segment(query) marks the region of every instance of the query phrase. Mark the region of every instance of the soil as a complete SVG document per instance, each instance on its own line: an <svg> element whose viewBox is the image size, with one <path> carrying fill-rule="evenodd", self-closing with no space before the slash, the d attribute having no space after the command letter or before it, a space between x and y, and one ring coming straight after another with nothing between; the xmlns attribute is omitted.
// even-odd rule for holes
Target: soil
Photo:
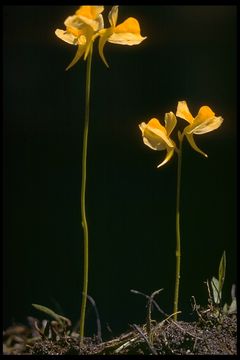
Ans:
<svg viewBox="0 0 240 360"><path fill-rule="evenodd" d="M158 323L152 320L150 323L140 326L133 324L130 330L116 338L103 342L100 337L84 338L83 345L79 346L79 334L70 330L70 321L64 326L60 325L57 321L44 320L40 321L31 317L28 318L28 326L16 324L5 330L3 334L3 355L121 355L125 354L154 355L237 355L237 318L236 314L227 314L207 308L198 312L198 319L194 322L174 321L171 316Z"/></svg>

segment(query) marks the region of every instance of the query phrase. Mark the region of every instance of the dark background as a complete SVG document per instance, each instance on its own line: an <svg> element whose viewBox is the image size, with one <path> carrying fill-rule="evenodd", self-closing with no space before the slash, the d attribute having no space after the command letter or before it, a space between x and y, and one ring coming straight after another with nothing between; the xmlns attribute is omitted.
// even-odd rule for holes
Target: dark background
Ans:
<svg viewBox="0 0 240 360"><path fill-rule="evenodd" d="M119 23L131 15L140 21L142 35L148 37L141 45L130 47L106 43L105 54L111 69L106 68L99 56L96 42L93 59L87 183L87 213L90 241L89 293L96 302L100 314L104 335L108 336L107 323L115 336L133 323L144 323L146 314L145 298L130 293L130 288L149 294L158 289L164 288L157 299L161 308L168 313L172 312L175 276L175 210L177 157L160 169L155 168L165 155L165 152L154 152L143 144L138 124L155 116L163 122L165 112L176 111L177 101L186 100L194 117L202 105L209 105L216 114L225 118L222 126L216 131L195 138L199 147L209 155L208 160L191 149L188 143L184 141L182 179L181 218L182 248L182 272L180 294L181 319L191 319L190 297L194 294L197 302L206 305L208 296L205 281L218 274L219 261L225 249L227 257L227 269L223 297L229 304L231 286L236 280L236 6L119 6ZM80 208L81 160L84 108L85 64L83 60L66 73L65 69L75 54L76 48L58 39L54 34L55 28L64 28L64 19L75 12L78 6L4 6L3 11L4 24L3 45L4 115L3 119L4 165L4 327L13 321L26 323L27 316L43 316L31 307L32 303L42 304L62 313L76 323L79 318L82 286L83 241ZM96 333L94 312L90 304L87 309L86 334ZM107 15L111 7L106 5L104 13L105 22L108 27ZM156 320L162 317L157 313L153 313Z"/></svg>

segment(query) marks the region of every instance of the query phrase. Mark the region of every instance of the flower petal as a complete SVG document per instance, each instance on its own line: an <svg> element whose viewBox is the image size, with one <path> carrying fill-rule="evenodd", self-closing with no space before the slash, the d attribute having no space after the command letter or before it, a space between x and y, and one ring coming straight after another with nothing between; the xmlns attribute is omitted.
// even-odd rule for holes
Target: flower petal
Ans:
<svg viewBox="0 0 240 360"><path fill-rule="evenodd" d="M97 31L103 28L104 26L104 22L101 13L104 9L104 6L81 6L75 13L78 18L85 24L86 24L91 27L94 31Z"/></svg>
<svg viewBox="0 0 240 360"><path fill-rule="evenodd" d="M134 18L131 17L127 19L122 23L115 27L114 32L110 37L108 40L109 42L122 45L136 45L142 42L147 37L142 37L140 34L140 27L138 21Z"/></svg>
<svg viewBox="0 0 240 360"><path fill-rule="evenodd" d="M118 33L131 33L139 35L140 33L140 28L138 20L132 17L129 17L123 22L117 26L115 28L115 32Z"/></svg>
<svg viewBox="0 0 240 360"><path fill-rule="evenodd" d="M108 15L109 22L112 27L115 27L117 22L118 14L118 6L113 6L111 10Z"/></svg>
<svg viewBox="0 0 240 360"><path fill-rule="evenodd" d="M197 117L196 115L195 121L203 122L204 121L209 118L211 118L215 116L215 114L211 109L210 107L206 106L202 106L199 111Z"/></svg>
<svg viewBox="0 0 240 360"><path fill-rule="evenodd" d="M169 147L171 148L175 146L175 145L171 139L167 136L166 130L159 122L155 117L148 122L148 124L144 123L144 122L139 125L139 127L142 132L143 140L144 144L148 146L154 150L163 150Z"/></svg>
<svg viewBox="0 0 240 360"><path fill-rule="evenodd" d="M100 16L95 20L89 19L82 16L79 16L79 19L86 25L90 26L94 32L96 32L104 28L104 23L102 15L98 15Z"/></svg>
<svg viewBox="0 0 240 360"><path fill-rule="evenodd" d="M201 154L206 157L208 157L208 155L201 150L196 144L193 137L193 134L189 134L185 132L186 127L184 130L186 137L190 144L193 149Z"/></svg>
<svg viewBox="0 0 240 360"><path fill-rule="evenodd" d="M139 125L140 130L142 131L142 135L144 144L154 150L164 150L166 147L166 143L162 140L161 136L160 136L153 131L149 130L149 125L143 122ZM150 128L151 130L151 127Z"/></svg>
<svg viewBox="0 0 240 360"><path fill-rule="evenodd" d="M194 119L188 108L186 101L179 101L178 103L176 115L177 116L187 121L191 124L194 120Z"/></svg>
<svg viewBox="0 0 240 360"><path fill-rule="evenodd" d="M175 127L177 123L177 120L175 114L172 112L170 112L165 114L165 120L164 118L166 131L168 136L170 136L171 133Z"/></svg>
<svg viewBox="0 0 240 360"><path fill-rule="evenodd" d="M156 167L158 168L162 166L168 162L170 160L174 153L174 148L167 148L167 153L165 159Z"/></svg>
<svg viewBox="0 0 240 360"><path fill-rule="evenodd" d="M80 6L78 10L77 10L75 14L78 16L82 16L91 19L96 19L104 10L104 6L93 6L89 5L91 6Z"/></svg>
<svg viewBox="0 0 240 360"><path fill-rule="evenodd" d="M113 29L111 27L107 29L102 29L104 30L100 31L100 37L98 46L99 54L101 58L107 67L109 67L109 66L105 58L103 51L105 45L108 40L108 39L111 35L113 33Z"/></svg>
<svg viewBox="0 0 240 360"><path fill-rule="evenodd" d="M72 45L77 45L78 41L78 38L72 34L67 32L67 31L59 29L56 29L55 32L56 36L62 40Z"/></svg>
<svg viewBox="0 0 240 360"><path fill-rule="evenodd" d="M148 122L147 126L151 128L153 129L151 130L158 130L164 133L165 134L167 133L166 130L163 125L162 126L158 119L154 118L153 118Z"/></svg>
<svg viewBox="0 0 240 360"><path fill-rule="evenodd" d="M210 132L220 127L223 121L223 119L220 115L220 117L215 117L215 116L211 118L209 118L207 119L199 124L200 125L195 124L195 122L194 120L194 124L191 125L187 127L189 128L187 131L188 134L192 134L191 133L199 135Z"/></svg>
<svg viewBox="0 0 240 360"><path fill-rule="evenodd" d="M216 129L221 125L223 121L223 117L215 117L215 113L207 106L202 106L199 111L198 114L194 120L194 121L188 129L188 133L201 134L203 134L212 131Z"/></svg>
<svg viewBox="0 0 240 360"><path fill-rule="evenodd" d="M78 62L84 53L86 48L86 46L84 45L79 45L76 53L71 63L70 63L66 69L67 70L68 70Z"/></svg>
<svg viewBox="0 0 240 360"><path fill-rule="evenodd" d="M76 35L84 34L84 31L86 27L86 24L81 21L78 16L74 15L73 16L66 17L68 18L64 21L64 25L66 26L67 31L72 32L72 30L74 35L75 33L76 31L77 33Z"/></svg>

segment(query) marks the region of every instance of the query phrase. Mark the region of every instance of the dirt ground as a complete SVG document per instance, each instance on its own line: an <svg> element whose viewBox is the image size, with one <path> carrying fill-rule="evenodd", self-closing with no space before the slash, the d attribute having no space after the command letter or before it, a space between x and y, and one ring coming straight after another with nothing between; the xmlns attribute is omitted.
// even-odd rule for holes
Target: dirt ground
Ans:
<svg viewBox="0 0 240 360"><path fill-rule="evenodd" d="M141 326L133 324L130 330L116 338L106 341L102 341L96 335L92 338L84 338L83 345L79 347L79 335L69 329L70 322L64 328L56 321L44 320L40 321L31 317L28 318L29 326L15 324L7 329L3 333L3 355L111 355L133 354L146 355L237 355L237 318L236 314L227 315L222 313L217 314L212 312L209 308L199 313L198 321L194 322L174 321L171 316L160 322L151 321L150 323Z"/></svg>

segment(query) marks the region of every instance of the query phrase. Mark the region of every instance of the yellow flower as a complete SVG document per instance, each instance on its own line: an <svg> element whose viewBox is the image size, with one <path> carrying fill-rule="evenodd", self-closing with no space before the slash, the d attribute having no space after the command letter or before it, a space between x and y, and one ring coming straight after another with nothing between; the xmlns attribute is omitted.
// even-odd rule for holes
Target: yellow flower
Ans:
<svg viewBox="0 0 240 360"><path fill-rule="evenodd" d="M177 116L187 121L190 125L186 126L184 130L184 134L187 138L192 148L206 157L207 157L207 154L200 150L194 141L193 134L199 135L210 132L220 127L224 119L220 116L216 117L214 112L207 106L202 106L199 111L195 119L190 112L187 105L186 101L179 101L178 104L176 115Z"/></svg>
<svg viewBox="0 0 240 360"><path fill-rule="evenodd" d="M111 43L122 45L127 45L131 46L140 44L147 37L142 37L140 33L140 28L138 20L132 17L127 18L125 21L118 25L117 26L118 10L118 6L113 6L111 10L108 15L109 22L111 26L109 28L101 30L99 34L100 35L99 44L99 53L104 63L108 66L107 62L104 56L103 51L104 46L107 41Z"/></svg>
<svg viewBox="0 0 240 360"><path fill-rule="evenodd" d="M165 113L165 127L161 125L157 118L152 118L147 124L143 122L139 125L139 127L142 133L143 139L144 144L154 150L166 150L167 152L165 159L156 167L159 167L165 164L170 160L173 155L176 146L173 140L170 139L170 135L176 125L177 121L176 117L173 112Z"/></svg>
<svg viewBox="0 0 240 360"><path fill-rule="evenodd" d="M64 25L66 26L66 30L56 29L55 34L62 40L70 44L79 46L74 58L66 70L75 65L78 60L84 55L84 61L87 57L90 49L90 47L97 36L99 31L104 28L104 23L103 18L101 14L104 10L104 6L81 6L75 13L75 15L69 17L65 20Z"/></svg>

